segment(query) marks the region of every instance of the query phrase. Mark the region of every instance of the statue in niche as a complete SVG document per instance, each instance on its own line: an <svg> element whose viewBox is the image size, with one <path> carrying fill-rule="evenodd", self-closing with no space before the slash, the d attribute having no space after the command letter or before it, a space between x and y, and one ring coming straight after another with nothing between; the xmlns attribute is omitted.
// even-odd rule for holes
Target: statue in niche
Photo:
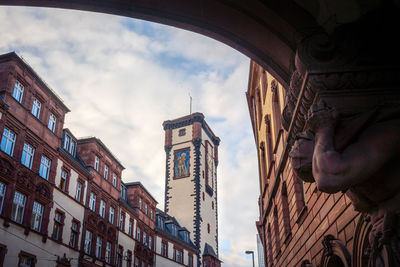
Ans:
<svg viewBox="0 0 400 267"><path fill-rule="evenodd" d="M174 165L175 173L175 177L185 177L189 175L189 150L185 150L181 151L175 152L175 167Z"/></svg>
<svg viewBox="0 0 400 267"><path fill-rule="evenodd" d="M306 130L298 135L290 153L294 173L305 182L315 182L319 190L331 194L339 192L345 193L351 200L355 210L369 214L373 226L369 239L371 252L368 266L400 266L400 134L400 106L396 104L377 105L368 111L345 117L327 105L324 100L312 105L306 116Z"/></svg>

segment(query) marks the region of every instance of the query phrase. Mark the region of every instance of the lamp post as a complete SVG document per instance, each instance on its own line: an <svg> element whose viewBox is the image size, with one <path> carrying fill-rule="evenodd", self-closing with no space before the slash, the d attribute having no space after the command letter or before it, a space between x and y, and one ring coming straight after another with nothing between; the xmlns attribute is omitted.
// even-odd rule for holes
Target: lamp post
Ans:
<svg viewBox="0 0 400 267"><path fill-rule="evenodd" d="M252 259L253 267L255 267L254 262L254 251L245 251L246 254L252 254Z"/></svg>

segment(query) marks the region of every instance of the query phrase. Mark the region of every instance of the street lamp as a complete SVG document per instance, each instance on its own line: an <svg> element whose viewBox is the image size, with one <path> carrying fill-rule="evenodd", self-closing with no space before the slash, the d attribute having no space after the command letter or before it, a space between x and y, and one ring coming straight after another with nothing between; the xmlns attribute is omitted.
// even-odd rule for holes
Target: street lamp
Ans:
<svg viewBox="0 0 400 267"><path fill-rule="evenodd" d="M246 254L252 254L252 259L253 267L255 267L254 262L254 251L245 251Z"/></svg>

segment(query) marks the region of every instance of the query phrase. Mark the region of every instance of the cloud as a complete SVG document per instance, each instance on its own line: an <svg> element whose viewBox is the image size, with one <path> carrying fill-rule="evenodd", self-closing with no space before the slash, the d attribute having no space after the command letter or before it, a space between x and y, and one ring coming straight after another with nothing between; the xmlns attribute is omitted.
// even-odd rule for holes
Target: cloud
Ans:
<svg viewBox="0 0 400 267"><path fill-rule="evenodd" d="M255 224L258 214L257 200L259 192L255 149L245 96L249 66L249 59L223 44L197 34L157 24L122 17L87 12L50 9L2 7L0 11L0 30L2 34L0 41L0 53L15 51L27 61L52 88L58 93L72 111L66 116L65 125L77 136L98 136L121 161L126 168L123 174L124 181L141 181L158 201L160 209L164 206L165 162L163 121L189 114L189 92L193 98L193 110L203 112L211 128L221 139L218 173L218 197L220 254L225 266L249 266L250 261L244 250L256 250L256 231Z"/></svg>

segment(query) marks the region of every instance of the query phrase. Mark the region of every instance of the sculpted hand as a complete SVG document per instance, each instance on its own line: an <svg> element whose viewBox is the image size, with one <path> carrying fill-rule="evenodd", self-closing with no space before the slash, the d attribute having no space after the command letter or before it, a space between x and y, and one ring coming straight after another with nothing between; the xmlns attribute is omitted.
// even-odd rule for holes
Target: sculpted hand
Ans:
<svg viewBox="0 0 400 267"><path fill-rule="evenodd" d="M310 108L308 112L305 116L306 122L306 127L308 128L315 133L317 131L322 128L327 127L334 127L336 123L338 115L335 109L328 106L326 102L322 100L317 103L313 104Z"/></svg>

